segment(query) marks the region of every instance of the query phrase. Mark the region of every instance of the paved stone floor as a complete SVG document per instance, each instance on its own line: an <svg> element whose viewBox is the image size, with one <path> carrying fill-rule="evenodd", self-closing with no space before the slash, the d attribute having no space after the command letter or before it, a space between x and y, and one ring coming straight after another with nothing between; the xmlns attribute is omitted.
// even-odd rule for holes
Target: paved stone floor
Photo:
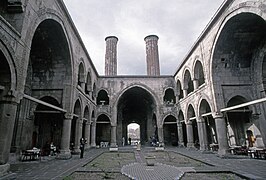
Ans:
<svg viewBox="0 0 266 180"><path fill-rule="evenodd" d="M11 162L11 169L12 173L0 179L14 179L25 180L36 179L40 180L49 179L61 179L80 169L86 164L105 151L108 151L108 149L91 149L86 151L83 159L80 159L78 155L74 155L70 160L58 160L54 158L48 157L44 158L40 161L24 162ZM196 150L189 150L185 148L176 148L172 147L170 148L165 148L165 151L173 151L178 153L209 164L213 166L204 167L206 166L200 167L182 169L178 168L176 169L188 172L213 172L230 171L244 176L250 179L266 179L266 160L251 159L246 156L238 156L232 155L226 158L222 158L218 156L214 153L209 153L203 152ZM134 150L136 159L136 164L139 164L139 167L144 166L145 160L143 153L155 149L150 147L143 148L142 146L141 151L137 151L131 147L118 148L121 150ZM137 173L144 176L148 174L144 174L140 167ZM174 174L167 173L169 176ZM162 169L165 167L163 164Z"/></svg>

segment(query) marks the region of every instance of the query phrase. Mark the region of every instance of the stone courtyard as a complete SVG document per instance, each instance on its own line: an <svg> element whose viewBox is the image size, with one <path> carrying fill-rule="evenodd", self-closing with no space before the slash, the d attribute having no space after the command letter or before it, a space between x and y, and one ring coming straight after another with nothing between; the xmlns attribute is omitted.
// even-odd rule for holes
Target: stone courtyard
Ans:
<svg viewBox="0 0 266 180"><path fill-rule="evenodd" d="M53 157L42 157L41 161L33 161L15 162L11 163L11 169L12 173L2 179L62 179L66 180L77 179L131 179L201 179L206 179L210 180L215 179L219 180L226 179L266 179L266 160L252 159L247 156L229 155L226 157L220 157L216 152L202 152L195 149L177 148L165 148L164 151L155 151L155 147L142 147L140 151L132 146L121 147L117 152L110 152L108 148L92 149L86 151L83 159L80 159L79 155L73 155L72 159L68 160L58 160ZM155 157L154 166L148 166L147 163L146 158L151 156Z"/></svg>
<svg viewBox="0 0 266 180"><path fill-rule="evenodd" d="M117 75L117 44L120 38L112 35L105 38L106 47L105 56L105 75L99 75L89 54L90 50L86 48L65 5L62 0L0 0L0 179L7 174L12 178L12 172L19 179L54 179L71 178L73 172L78 173L83 172L82 176L93 168L99 172L99 163L86 167L92 160L99 161L96 157L108 149L98 148L102 145L122 151L134 152L130 160L121 164L125 157L107 157L121 161L110 161L109 166L116 162L118 166L113 170L129 176L143 175L148 178L151 171L165 169L170 171L165 176L190 178L194 175L207 177L204 173L214 172L214 176L221 171L233 171L233 176L242 175L251 179L265 179L266 129L266 0L225 0L200 35L172 75L160 75L159 38L156 34L147 35L141 43L145 44L147 71L147 75ZM42 156L41 161L23 162L12 161L21 154L31 157ZM133 123L139 124L139 137L135 139L129 135L128 126ZM155 166L144 171L146 156L155 157ZM165 152L154 152L148 147L153 139L155 145L166 148ZM131 140L144 146L140 152L130 149ZM56 147L57 158L48 156L52 148ZM80 149L85 149L85 159L79 159ZM100 169L104 177L106 170L113 166ZM241 155L250 153L256 159ZM192 164L185 167L182 159ZM199 161L189 161L185 156Z"/></svg>

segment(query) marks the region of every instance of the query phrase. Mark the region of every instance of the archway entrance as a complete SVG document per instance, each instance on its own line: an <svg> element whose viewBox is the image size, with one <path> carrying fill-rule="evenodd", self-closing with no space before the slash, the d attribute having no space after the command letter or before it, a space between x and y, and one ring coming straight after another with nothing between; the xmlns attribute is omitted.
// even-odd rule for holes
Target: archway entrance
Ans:
<svg viewBox="0 0 266 180"><path fill-rule="evenodd" d="M51 108L40 104L39 103L34 112L35 116L34 123L35 127L35 131L32 134L32 140L31 145L33 146L29 148L35 147L42 148L43 148L47 156L49 154L50 150L50 145L53 141L53 144L58 148L59 148L61 144L61 140L63 123L63 115L62 113ZM56 99L55 99L51 97L47 96L42 98L41 99L41 100L50 104L60 107L60 106Z"/></svg>
<svg viewBox="0 0 266 180"><path fill-rule="evenodd" d="M177 121L175 117L171 115L170 115L166 117L164 121L163 129L164 135L163 134L164 138L164 144L170 146L177 146L178 144L178 140L177 125Z"/></svg>
<svg viewBox="0 0 266 180"><path fill-rule="evenodd" d="M123 141L123 137L125 138L125 142L128 142L128 132L127 128L130 123L136 123L140 125L140 143L144 145L149 143L150 137L157 136L157 127L155 111L155 107L156 107L154 99L150 93L146 90L140 87L132 87L122 94L118 102L118 106L117 123L117 142L120 147Z"/></svg>
<svg viewBox="0 0 266 180"><path fill-rule="evenodd" d="M140 141L140 125L136 123L132 123L128 125L127 128L127 132L128 142L123 142L124 144L135 145L139 143ZM125 140L124 138L123 141Z"/></svg>
<svg viewBox="0 0 266 180"><path fill-rule="evenodd" d="M246 130L250 124L250 119L251 113L252 111L247 107L242 107L244 108L240 108L227 112L228 129L229 137L229 145L233 145L244 146L246 145ZM246 99L240 96L235 96L227 103L227 107L229 107L233 106L247 102ZM252 145L253 147L253 142Z"/></svg>
<svg viewBox="0 0 266 180"><path fill-rule="evenodd" d="M103 114L97 118L96 125L96 145L103 146L101 147L106 146L111 143L111 138L110 140L111 134L111 126L109 117Z"/></svg>

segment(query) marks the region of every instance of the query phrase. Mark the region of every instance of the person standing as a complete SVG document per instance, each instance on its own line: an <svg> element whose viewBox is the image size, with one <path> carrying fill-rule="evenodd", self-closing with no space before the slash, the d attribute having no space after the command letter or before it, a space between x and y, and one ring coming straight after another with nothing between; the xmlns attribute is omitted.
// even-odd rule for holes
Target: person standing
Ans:
<svg viewBox="0 0 266 180"><path fill-rule="evenodd" d="M84 138L81 138L80 141L80 147L81 153L80 154L80 158L83 158L84 152L85 142Z"/></svg>
<svg viewBox="0 0 266 180"><path fill-rule="evenodd" d="M125 146L125 139L126 138L122 137L122 146Z"/></svg>

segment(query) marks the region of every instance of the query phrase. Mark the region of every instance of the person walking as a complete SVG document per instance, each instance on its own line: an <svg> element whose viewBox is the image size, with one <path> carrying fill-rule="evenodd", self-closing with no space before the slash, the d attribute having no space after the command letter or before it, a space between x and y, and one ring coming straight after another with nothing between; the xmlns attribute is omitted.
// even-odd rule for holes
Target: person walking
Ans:
<svg viewBox="0 0 266 180"><path fill-rule="evenodd" d="M85 142L84 138L81 138L80 141L80 147L81 153L80 154L80 158L83 158L84 152Z"/></svg>

